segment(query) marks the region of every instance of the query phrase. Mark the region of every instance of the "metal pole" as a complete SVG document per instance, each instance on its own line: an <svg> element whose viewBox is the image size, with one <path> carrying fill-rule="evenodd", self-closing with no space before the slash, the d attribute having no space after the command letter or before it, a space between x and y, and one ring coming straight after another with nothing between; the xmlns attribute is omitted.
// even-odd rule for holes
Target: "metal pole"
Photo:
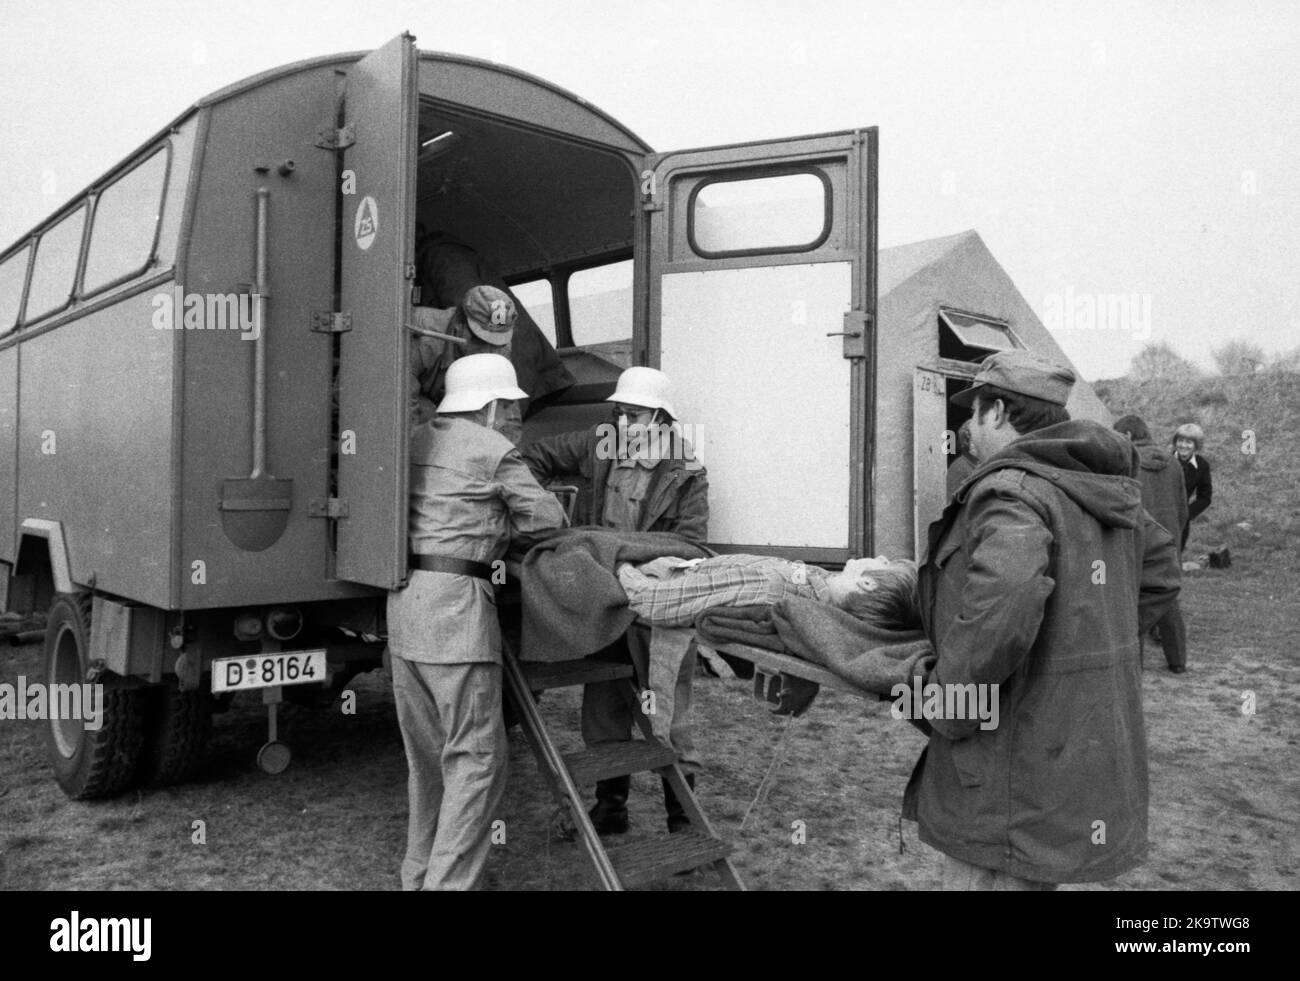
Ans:
<svg viewBox="0 0 1300 981"><path fill-rule="evenodd" d="M257 335L254 344L253 461L251 478L265 476L267 434L266 411L266 304L268 289L267 265L268 259L267 229L268 223L269 189L263 187L257 190L256 225L256 277L254 298Z"/></svg>

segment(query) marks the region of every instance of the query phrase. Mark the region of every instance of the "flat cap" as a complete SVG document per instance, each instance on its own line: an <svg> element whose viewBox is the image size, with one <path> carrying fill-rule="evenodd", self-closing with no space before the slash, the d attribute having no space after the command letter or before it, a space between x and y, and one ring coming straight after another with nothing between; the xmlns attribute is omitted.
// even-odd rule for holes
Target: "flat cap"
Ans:
<svg viewBox="0 0 1300 981"><path fill-rule="evenodd" d="M984 386L991 386L1064 406L1077 376L1072 370L1027 351L1017 349L994 353L983 362L970 387L951 397L951 403L970 408Z"/></svg>
<svg viewBox="0 0 1300 981"><path fill-rule="evenodd" d="M483 341L496 346L502 346L510 342L517 317L517 312L513 301L508 293L489 285L477 285L467 291L461 304L468 328Z"/></svg>

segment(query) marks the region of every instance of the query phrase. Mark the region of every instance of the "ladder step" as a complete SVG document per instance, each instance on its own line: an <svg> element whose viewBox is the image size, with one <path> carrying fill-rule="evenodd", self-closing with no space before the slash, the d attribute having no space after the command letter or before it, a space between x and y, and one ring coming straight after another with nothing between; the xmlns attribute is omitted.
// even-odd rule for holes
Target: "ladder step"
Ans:
<svg viewBox="0 0 1300 981"><path fill-rule="evenodd" d="M608 849L608 855L625 887L634 887L661 880L675 873L702 867L727 857L732 847L727 843L698 831L688 831L666 836L634 840Z"/></svg>
<svg viewBox="0 0 1300 981"><path fill-rule="evenodd" d="M672 765L676 759L676 751L658 742L637 739L603 745L564 755L564 760L575 785L580 787L590 785L599 780L649 771Z"/></svg>
<svg viewBox="0 0 1300 981"><path fill-rule="evenodd" d="M633 670L631 665L585 659L551 662L519 662L530 690L537 691L633 677Z"/></svg>

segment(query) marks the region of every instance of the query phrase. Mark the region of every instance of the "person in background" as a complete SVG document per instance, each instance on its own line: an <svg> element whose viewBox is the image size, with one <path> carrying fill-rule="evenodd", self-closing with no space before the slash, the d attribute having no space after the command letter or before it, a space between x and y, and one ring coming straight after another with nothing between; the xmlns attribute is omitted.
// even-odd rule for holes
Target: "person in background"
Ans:
<svg viewBox="0 0 1300 981"><path fill-rule="evenodd" d="M529 396L518 405L524 416L534 413L574 384L575 379L565 366L554 346L507 285L499 270L472 246L443 231L427 232L422 223L417 223L416 256L416 283L419 293L418 303L428 307L448 309L460 305L469 291L477 286L491 286L509 295L518 314L509 355L516 371L520 386Z"/></svg>
<svg viewBox="0 0 1300 981"><path fill-rule="evenodd" d="M1204 433L1201 427L1194 423L1185 423L1176 429L1172 441L1175 453L1182 466L1185 489L1189 506L1188 515L1181 534L1181 547L1185 550L1191 522L1208 508L1212 501L1212 484L1210 463L1201 453L1204 440Z"/></svg>
<svg viewBox="0 0 1300 981"><path fill-rule="evenodd" d="M1188 507L1182 468L1169 453L1154 444L1147 425L1139 416L1130 414L1115 422L1114 429L1128 437L1138 452L1140 463L1138 477L1142 487L1142 502L1147 511L1173 536L1180 537L1187 521ZM1177 674L1186 672L1186 629L1176 598L1156 625L1169 670Z"/></svg>
<svg viewBox="0 0 1300 981"><path fill-rule="evenodd" d="M613 403L613 420L585 431L561 434L538 441L524 450L524 458L542 485L558 478L578 478L591 484L588 524L629 532L659 531L676 533L694 543L703 544L708 530L708 475L673 425L676 416L668 377L649 367L630 367L621 374L609 402ZM636 711L625 681L593 683L584 687L581 731L587 746L630 740ZM676 684L669 736L691 788L700 769L689 727L692 687L697 658L693 646L682 662ZM628 831L627 801L632 779L624 775L597 782L597 802L589 814L598 832L607 835ZM600 659L634 663L643 682L649 680L648 649L634 629L617 643L591 656ZM690 824L669 783L663 782L669 832L685 830Z"/></svg>
<svg viewBox="0 0 1300 981"><path fill-rule="evenodd" d="M406 586L388 593L387 618L395 703L409 767L409 818L407 847L400 874L404 890L469 890L478 886L490 847L490 822L505 789L507 744L502 712L502 656L491 563L502 558L511 542L564 526L566 520L557 500L537 483L511 443L499 432L506 403L525 396L507 359L492 353L457 358L446 371L446 392L433 419L414 428L411 438L409 540L411 572Z"/></svg>
<svg viewBox="0 0 1300 981"><path fill-rule="evenodd" d="M432 330L449 336L438 337L417 333L412 334L409 359L411 421L413 426L429 421L442 397L448 368L457 358L477 354L494 353L509 359L517 314L513 300L505 293L491 286L479 285L468 290L458 304L446 309L417 306L412 308L415 327ZM511 399L505 407L505 416L498 430L517 447L522 436L522 422L518 402Z"/></svg>

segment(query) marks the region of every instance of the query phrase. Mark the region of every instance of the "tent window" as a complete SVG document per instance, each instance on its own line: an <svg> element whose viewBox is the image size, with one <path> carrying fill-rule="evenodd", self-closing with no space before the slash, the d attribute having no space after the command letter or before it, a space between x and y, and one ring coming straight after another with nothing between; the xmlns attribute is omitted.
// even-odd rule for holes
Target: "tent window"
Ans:
<svg viewBox="0 0 1300 981"><path fill-rule="evenodd" d="M6 259L0 264L0 337L8 333L15 327L21 303L23 288L26 277L30 246L26 246Z"/></svg>
<svg viewBox="0 0 1300 981"><path fill-rule="evenodd" d="M948 310L939 310L940 356L960 361L980 361L990 353L1024 347L1006 322L994 318Z"/></svg>

